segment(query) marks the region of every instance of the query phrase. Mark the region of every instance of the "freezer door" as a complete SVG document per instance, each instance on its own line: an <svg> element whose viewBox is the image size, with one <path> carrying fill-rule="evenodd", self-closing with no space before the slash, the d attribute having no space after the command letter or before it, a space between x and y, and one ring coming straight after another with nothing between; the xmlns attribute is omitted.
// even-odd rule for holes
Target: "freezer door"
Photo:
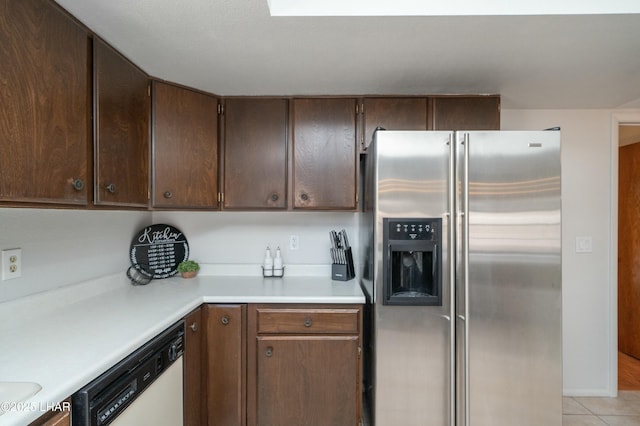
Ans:
<svg viewBox="0 0 640 426"><path fill-rule="evenodd" d="M457 215L461 220L458 230L457 276L458 280L457 310L458 348L458 424L466 426L562 426L561 255L560 131L526 132L502 132L456 133L458 165L457 182L458 192Z"/></svg>
<svg viewBox="0 0 640 426"><path fill-rule="evenodd" d="M375 425L380 426L443 426L453 424L453 367L452 306L450 252L450 210L453 203L450 188L452 165L453 136L450 132L386 131L378 132L370 154L377 155L374 234L376 259L374 269L375 293L374 316L374 399L373 406ZM407 306L411 298L406 298L407 304L384 304L384 249L393 254L395 248L407 254L413 251L397 241L398 247L384 246L384 227L386 218L388 234L401 234L406 224L411 235L411 226L416 226L417 241L428 223L436 223L441 229L440 244L437 248L437 267L441 268L437 286L435 302L427 306ZM404 262L405 267L413 262Z"/></svg>

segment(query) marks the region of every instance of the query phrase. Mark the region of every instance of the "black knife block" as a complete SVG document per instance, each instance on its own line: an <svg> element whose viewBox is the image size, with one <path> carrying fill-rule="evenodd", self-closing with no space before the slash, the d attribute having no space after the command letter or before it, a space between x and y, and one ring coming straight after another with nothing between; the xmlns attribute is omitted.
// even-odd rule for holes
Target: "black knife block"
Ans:
<svg viewBox="0 0 640 426"><path fill-rule="evenodd" d="M343 257L346 261L346 263L332 263L332 280L343 281L347 281L353 279L355 276L355 271L351 247L344 249L338 249L344 253Z"/></svg>

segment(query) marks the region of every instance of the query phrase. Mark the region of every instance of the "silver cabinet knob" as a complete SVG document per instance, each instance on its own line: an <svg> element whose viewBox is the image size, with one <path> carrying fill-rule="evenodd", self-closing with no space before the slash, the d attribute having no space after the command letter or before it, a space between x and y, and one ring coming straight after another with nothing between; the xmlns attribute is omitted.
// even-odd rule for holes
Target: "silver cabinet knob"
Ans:
<svg viewBox="0 0 640 426"><path fill-rule="evenodd" d="M72 182L72 184L73 188L77 191L81 191L84 187L84 182L80 179L74 179Z"/></svg>

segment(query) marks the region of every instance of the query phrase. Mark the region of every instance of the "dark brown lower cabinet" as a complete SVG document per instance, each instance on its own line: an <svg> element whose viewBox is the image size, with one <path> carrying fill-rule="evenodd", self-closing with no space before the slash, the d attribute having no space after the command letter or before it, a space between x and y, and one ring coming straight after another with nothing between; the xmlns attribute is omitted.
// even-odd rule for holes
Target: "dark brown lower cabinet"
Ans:
<svg viewBox="0 0 640 426"><path fill-rule="evenodd" d="M247 325L248 329L247 368L247 425L359 425L361 420L361 307L357 305L249 305Z"/></svg>
<svg viewBox="0 0 640 426"><path fill-rule="evenodd" d="M30 426L71 426L71 413L70 409L71 405L71 401L70 398L62 402L58 406L44 414L33 422L28 425Z"/></svg>
<svg viewBox="0 0 640 426"><path fill-rule="evenodd" d="M266 336L257 338L256 363L257 372L255 424L264 425L358 425L358 413L356 399L358 391L358 349L359 341L357 336Z"/></svg>
<svg viewBox="0 0 640 426"><path fill-rule="evenodd" d="M206 408L206 369L203 368L203 349L205 333L205 325L203 319L203 310L201 306L185 316L185 344L184 367L184 383L183 387L184 393L184 426L198 426L202 425L205 418Z"/></svg>
<svg viewBox="0 0 640 426"><path fill-rule="evenodd" d="M246 305L242 304L225 305L209 304L205 306L206 328L206 345L205 358L207 373L207 421L202 423L211 426L233 426L246 424L246 309Z"/></svg>

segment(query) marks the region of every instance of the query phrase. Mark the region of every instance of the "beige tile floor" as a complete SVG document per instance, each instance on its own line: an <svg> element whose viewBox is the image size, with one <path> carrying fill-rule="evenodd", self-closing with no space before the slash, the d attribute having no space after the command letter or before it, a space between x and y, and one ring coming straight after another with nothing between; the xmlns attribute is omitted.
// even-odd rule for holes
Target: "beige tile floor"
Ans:
<svg viewBox="0 0 640 426"><path fill-rule="evenodd" d="M640 391L619 391L617 398L595 397L563 397L563 426L640 426Z"/></svg>

